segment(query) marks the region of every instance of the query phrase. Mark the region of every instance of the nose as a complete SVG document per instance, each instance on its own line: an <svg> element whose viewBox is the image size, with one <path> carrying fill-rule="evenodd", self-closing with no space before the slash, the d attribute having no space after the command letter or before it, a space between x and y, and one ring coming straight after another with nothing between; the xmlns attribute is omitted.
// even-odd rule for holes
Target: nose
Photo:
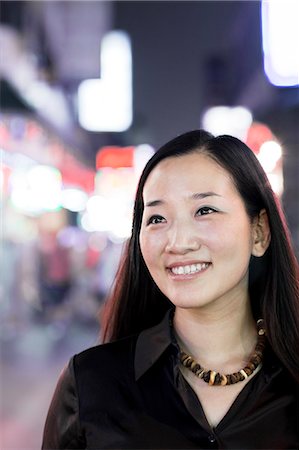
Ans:
<svg viewBox="0 0 299 450"><path fill-rule="evenodd" d="M164 250L168 253L179 254L185 255L189 252L195 251L199 249L201 244L199 236L197 236L192 227L189 226L180 222L181 223L173 224L172 226L168 231L167 242Z"/></svg>

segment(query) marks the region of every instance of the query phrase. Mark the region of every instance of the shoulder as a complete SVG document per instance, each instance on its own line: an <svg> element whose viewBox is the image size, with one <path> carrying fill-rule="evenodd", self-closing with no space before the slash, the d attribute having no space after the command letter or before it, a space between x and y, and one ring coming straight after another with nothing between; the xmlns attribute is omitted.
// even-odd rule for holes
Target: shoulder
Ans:
<svg viewBox="0 0 299 450"><path fill-rule="evenodd" d="M134 360L136 343L138 336L132 336L109 343L98 345L90 348L76 355L72 359L73 368L76 377L80 376L81 377L89 374L96 374L101 377L105 376L105 374L110 376L114 373L115 375L121 371L124 375L124 371L133 370L134 368Z"/></svg>
<svg viewBox="0 0 299 450"><path fill-rule="evenodd" d="M93 405L98 408L98 405L103 405L103 409L113 401L118 401L125 387L126 392L129 386L135 386L135 374L134 361L136 337L132 336L121 340L96 346L88 349L74 356L71 360L72 371L76 394L79 402L81 412L89 408Z"/></svg>

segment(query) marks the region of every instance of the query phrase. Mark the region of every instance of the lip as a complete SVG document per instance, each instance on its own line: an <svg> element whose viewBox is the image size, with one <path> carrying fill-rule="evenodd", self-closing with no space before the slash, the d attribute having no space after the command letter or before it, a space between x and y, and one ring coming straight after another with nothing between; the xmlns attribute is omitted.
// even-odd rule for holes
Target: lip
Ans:
<svg viewBox="0 0 299 450"><path fill-rule="evenodd" d="M176 262L171 264L166 267L167 272L171 279L180 281L189 280L190 280L198 277L205 273L210 267L212 262L208 261L198 260L193 260L191 261L182 261ZM199 264L201 265L205 264L208 266L202 269L195 272L189 273L173 273L172 269L178 267L185 266L198 265Z"/></svg>
<svg viewBox="0 0 299 450"><path fill-rule="evenodd" d="M175 267L190 265L203 264L208 263L206 264L211 264L211 262L206 260L189 260L185 261L181 261L175 262L166 266L167 269L171 269Z"/></svg>

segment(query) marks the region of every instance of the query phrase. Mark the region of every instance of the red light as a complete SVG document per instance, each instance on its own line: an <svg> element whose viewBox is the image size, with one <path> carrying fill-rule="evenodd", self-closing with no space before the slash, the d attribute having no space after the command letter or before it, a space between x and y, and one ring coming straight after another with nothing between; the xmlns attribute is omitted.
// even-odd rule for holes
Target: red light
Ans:
<svg viewBox="0 0 299 450"><path fill-rule="evenodd" d="M268 126L264 124L255 122L251 126L248 131L246 142L246 143L251 150L256 154L258 154L261 146L264 142L274 140L274 138L273 134Z"/></svg>
<svg viewBox="0 0 299 450"><path fill-rule="evenodd" d="M99 150L96 156L96 170L106 167L112 168L116 168L133 167L134 155L134 146L127 147L107 146Z"/></svg>
<svg viewBox="0 0 299 450"><path fill-rule="evenodd" d="M63 182L66 186L78 186L82 188L85 192L89 193L94 190L94 183L95 171L84 166L74 157L72 155L65 153L64 157L59 166L60 171L62 176Z"/></svg>

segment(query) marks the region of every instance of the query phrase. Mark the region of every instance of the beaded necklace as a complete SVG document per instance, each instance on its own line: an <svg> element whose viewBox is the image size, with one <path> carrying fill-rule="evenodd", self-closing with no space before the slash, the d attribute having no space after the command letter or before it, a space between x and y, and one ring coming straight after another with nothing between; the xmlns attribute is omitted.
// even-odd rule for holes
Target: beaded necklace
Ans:
<svg viewBox="0 0 299 450"><path fill-rule="evenodd" d="M179 356L181 364L193 372L196 376L212 386L222 386L234 384L247 379L258 367L261 364L266 341L265 336L265 330L263 327L263 319L259 319L257 322L257 326L258 340L254 351L250 359L247 363L246 366L237 372L225 375L213 370L206 370L188 354L181 350Z"/></svg>

